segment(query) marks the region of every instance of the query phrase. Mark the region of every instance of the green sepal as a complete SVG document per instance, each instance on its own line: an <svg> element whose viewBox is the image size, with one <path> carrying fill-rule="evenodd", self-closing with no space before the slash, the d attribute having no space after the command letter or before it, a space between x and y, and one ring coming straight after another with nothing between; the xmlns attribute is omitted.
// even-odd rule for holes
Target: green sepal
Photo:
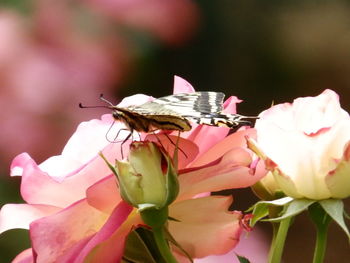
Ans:
<svg viewBox="0 0 350 263"><path fill-rule="evenodd" d="M119 179L119 176L117 171L115 167L110 163L109 162L103 154L101 151L99 154L102 158L113 173L116 177L119 184L123 184L123 181ZM125 201L131 205L134 206L133 202L132 201L129 197L126 190L126 187L123 187L123 185L120 187L119 188L120 194L124 201Z"/></svg>
<svg viewBox="0 0 350 263"><path fill-rule="evenodd" d="M111 164L109 162L103 154L102 152L99 152L99 155L105 162L110 169L117 178L118 180L118 175L116 170L114 166Z"/></svg>
<svg viewBox="0 0 350 263"><path fill-rule="evenodd" d="M139 227L130 232L126 240L123 258L121 262L130 263L130 262L137 263L166 263L166 262L161 255L155 242L152 231L144 227Z"/></svg>
<svg viewBox="0 0 350 263"><path fill-rule="evenodd" d="M274 222L278 222L287 218L290 217L294 216L302 212L308 208L311 205L316 202L315 200L303 199L294 199L294 200L287 204L285 207L284 211L283 211L281 216L279 217L274 218L266 219L263 221Z"/></svg>
<svg viewBox="0 0 350 263"><path fill-rule="evenodd" d="M257 202L259 203L255 204L252 212L253 216L251 220L250 221L250 226L253 227L258 221L267 216L268 216L269 212L269 205L265 203L261 203Z"/></svg>
<svg viewBox="0 0 350 263"><path fill-rule="evenodd" d="M321 202L316 202L309 207L308 210L310 217L315 224L317 228L326 228L331 220L331 218L323 208L320 203Z"/></svg>
<svg viewBox="0 0 350 263"><path fill-rule="evenodd" d="M289 197L285 197L271 201L260 201L255 204L246 211L247 212L252 212L253 216L253 217L250 222L250 224L252 227L259 221L263 218L270 214L270 206L283 206L293 201L293 198Z"/></svg>
<svg viewBox="0 0 350 263"><path fill-rule="evenodd" d="M168 219L168 207L166 206L160 209L159 209L152 207L148 208L150 209L145 209L139 212L144 223L152 228L159 228L164 226Z"/></svg>
<svg viewBox="0 0 350 263"><path fill-rule="evenodd" d="M250 263L250 261L246 258L237 254L236 255L236 256L240 263Z"/></svg>
<svg viewBox="0 0 350 263"><path fill-rule="evenodd" d="M169 222L170 221L181 222L181 221L173 217L169 216L168 217Z"/></svg>
<svg viewBox="0 0 350 263"><path fill-rule="evenodd" d="M320 201L318 202L321 206L330 217L340 226L347 236L349 240L350 238L350 234L348 229L344 221L344 205L342 200L338 199L329 199Z"/></svg>
<svg viewBox="0 0 350 263"><path fill-rule="evenodd" d="M172 164L171 159L166 155L164 155L167 161L167 171L165 175L166 198L165 201L164 206L167 206L173 202L177 197L179 193L179 188L178 175Z"/></svg>

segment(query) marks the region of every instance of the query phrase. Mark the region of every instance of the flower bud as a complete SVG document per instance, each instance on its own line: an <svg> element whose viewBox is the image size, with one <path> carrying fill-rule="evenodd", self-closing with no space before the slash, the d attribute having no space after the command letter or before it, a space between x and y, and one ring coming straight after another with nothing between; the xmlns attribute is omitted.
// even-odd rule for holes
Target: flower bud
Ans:
<svg viewBox="0 0 350 263"><path fill-rule="evenodd" d="M160 209L166 206L175 200L179 190L177 175L172 165L170 157L161 151L154 142L133 142L130 146L128 161L116 161L116 166L113 170L118 179L122 198L127 202L141 210L152 208Z"/></svg>

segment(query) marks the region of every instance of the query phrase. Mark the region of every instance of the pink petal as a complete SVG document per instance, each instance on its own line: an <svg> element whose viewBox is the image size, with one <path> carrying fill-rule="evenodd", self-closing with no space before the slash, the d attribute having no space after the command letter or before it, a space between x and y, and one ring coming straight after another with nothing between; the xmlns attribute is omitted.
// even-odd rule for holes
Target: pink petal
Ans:
<svg viewBox="0 0 350 263"><path fill-rule="evenodd" d="M21 186L21 194L24 200L28 203L36 204L37 203L43 203L60 207L64 207L80 199L85 197L85 192L88 187L103 177L109 175L111 172L101 158L98 155L94 160L73 176L69 176L62 182L58 182L48 174L44 172L39 168L34 161L28 162L24 168L23 166L23 171Z"/></svg>
<svg viewBox="0 0 350 263"><path fill-rule="evenodd" d="M119 262L123 254L125 238L132 227L132 223L125 226L123 225L129 215L133 208L125 202L120 202L101 229L90 239L86 242L82 248L78 249L73 249L74 253L69 253L64 255L60 260L60 262L69 262L80 263L85 262L87 256L91 251L91 255L88 257L90 262ZM112 253L104 254L101 258L100 256L98 261L93 259L96 255L97 252L102 245L101 244L114 236L117 231L118 233L118 241L116 239L113 247L113 251L109 251ZM121 231L118 230L123 224ZM129 231L122 231L126 229ZM112 258L115 261L111 261Z"/></svg>
<svg viewBox="0 0 350 263"><path fill-rule="evenodd" d="M72 203L85 197L85 193L86 189L99 180L112 173L98 154L102 149L107 158L114 161L115 158L120 158L121 153L120 144L111 144L106 140L105 136L113 120L110 115L104 115L101 120L93 120L81 123L77 130L68 142L61 155L53 157L38 165L32 160L28 154L21 154L14 159L11 168L11 175L22 175L21 191L22 197L29 203L38 204L38 203L64 207Z"/></svg>
<svg viewBox="0 0 350 263"><path fill-rule="evenodd" d="M25 167L27 163L32 161L32 159L28 153L23 153L18 155L13 159L13 160L10 166L11 176L22 176L23 172L23 167Z"/></svg>
<svg viewBox="0 0 350 263"><path fill-rule="evenodd" d="M138 214L135 213L130 215L125 223L106 240L102 242L96 247L95 247L87 257L87 258L91 260L90 262L95 263L100 263L102 258L104 263L112 263L119 262L123 252L124 248L124 243L127 236L130 232L134 226L140 225L142 222Z"/></svg>
<svg viewBox="0 0 350 263"><path fill-rule="evenodd" d="M242 232L239 244L234 248L234 252L239 255L244 256L250 260L250 262L259 263L266 263L266 259L268 258L269 246L270 241L265 232L257 227L253 227L255 228L248 234ZM238 263L238 259L237 262Z"/></svg>
<svg viewBox="0 0 350 263"><path fill-rule="evenodd" d="M248 187L260 180L265 174L254 174L254 171L249 166L251 162L251 155L245 150L241 148L234 148L219 159L207 165L200 167L188 169L180 171L179 181L181 186L178 199L183 200L192 196L205 192L219 191L225 189Z"/></svg>
<svg viewBox="0 0 350 263"><path fill-rule="evenodd" d="M127 132L118 132L126 126L123 123L114 121L110 114L101 116L101 120L94 119L90 121L81 123L78 127L76 131L68 141L61 155L51 157L39 165L40 169L46 172L56 180L60 182L64 180L65 178L77 173L87 165L94 161L100 151L112 148L114 149L114 158L121 158L120 143L110 143L108 139L112 141L119 140L124 140L129 134L128 130ZM126 148L127 144L124 145Z"/></svg>
<svg viewBox="0 0 350 263"><path fill-rule="evenodd" d="M195 90L191 84L184 79L178 76L174 76L174 85L173 94L182 93L190 93L195 92Z"/></svg>
<svg viewBox="0 0 350 263"><path fill-rule="evenodd" d="M256 137L256 130L251 128L244 130L238 131L232 134L220 141L207 151L203 153L200 157L196 159L197 160L190 165L193 166L199 166L204 165L213 161L224 154L228 151L235 147L241 147L246 148L246 141L245 137L247 136L252 137Z"/></svg>
<svg viewBox="0 0 350 263"><path fill-rule="evenodd" d="M99 210L108 214L112 213L116 206L121 200L119 189L116 178L113 174L104 178L87 189L86 195L88 203L93 207Z"/></svg>
<svg viewBox="0 0 350 263"><path fill-rule="evenodd" d="M77 129L68 141L63 150L61 155L52 157L40 164L40 168L52 176L57 178L64 177L71 173L76 173L78 169L96 157L97 153L105 148L106 146L110 144L106 139L106 135L113 122L111 115L103 115L101 120L95 119L85 122L80 123ZM123 125L117 123L110 132L116 134ZM114 138L114 134L110 135Z"/></svg>
<svg viewBox="0 0 350 263"><path fill-rule="evenodd" d="M349 185L350 177L350 141L349 141L346 146L343 153L343 157L342 158L338 164L337 168L329 173L325 178L327 186L329 189L331 193L333 198L338 198L342 199L347 197L350 196L350 183Z"/></svg>
<svg viewBox="0 0 350 263"><path fill-rule="evenodd" d="M31 223L30 228L30 233L33 250L37 256L37 262L63 262L59 260L66 252L81 240L93 237L102 227L108 218L107 214L103 213L88 205L85 199L78 202L56 214L42 218Z"/></svg>
<svg viewBox="0 0 350 263"><path fill-rule="evenodd" d="M243 101L239 99L235 96L230 96L224 103L224 112L227 113L233 114L237 113L236 106L236 104L241 102Z"/></svg>
<svg viewBox="0 0 350 263"><path fill-rule="evenodd" d="M193 128L192 129L191 131L182 133L181 137L185 138L193 142L198 146L199 150L199 155L197 156L200 156L207 151L214 145L226 137L229 131L229 128L223 127L216 127L204 125L201 125L191 124Z"/></svg>
<svg viewBox="0 0 350 263"><path fill-rule="evenodd" d="M97 151L95 158L78 170L76 174L72 174L58 181L57 182L56 178L51 176L40 169L33 160L27 161L26 166L22 168L24 172L23 171L21 186L21 193L24 200L28 203L43 203L61 207L65 207L78 200L85 198L86 193L86 189L101 179L111 174L110 170L101 157L97 155ZM120 155L120 144L109 144L103 152L106 158L110 161L114 161L114 159Z"/></svg>
<svg viewBox="0 0 350 263"><path fill-rule="evenodd" d="M12 204L6 204L1 208L0 213L0 233L11 229L18 228L29 229L29 224L33 221L38 219L55 213L61 209L57 207L44 205Z"/></svg>
<svg viewBox="0 0 350 263"><path fill-rule="evenodd" d="M213 255L200 259L195 259L193 263L240 263L236 255L237 254L243 256L250 260L250 262L259 263L265 263L268 257L269 241L264 234L264 232L255 227L249 234L243 232L241 235L240 241L236 247L227 253L223 255ZM183 262L189 262L188 261Z"/></svg>
<svg viewBox="0 0 350 263"><path fill-rule="evenodd" d="M178 153L178 168L181 169L186 167L198 154L198 149L197 145L192 142L188 140L174 135L170 135L166 136L164 134L160 134L154 135L151 134L146 137L146 140L152 141L161 144L169 155L173 156L175 148L174 143L175 145L178 139L178 143L179 148ZM171 139L173 143L170 142Z"/></svg>
<svg viewBox="0 0 350 263"><path fill-rule="evenodd" d="M12 262L13 263L34 263L33 253L31 248L30 248L23 251L19 254L16 257Z"/></svg>
<svg viewBox="0 0 350 263"><path fill-rule="evenodd" d="M189 254L195 258L199 258L215 254L215 255L227 253L238 243L240 234L242 230L240 225L240 221L242 214L238 212L229 212L228 209L232 202L232 197L216 196L211 196L203 198L193 199L175 203L171 205L169 215L180 221L169 221L169 230L174 237Z"/></svg>

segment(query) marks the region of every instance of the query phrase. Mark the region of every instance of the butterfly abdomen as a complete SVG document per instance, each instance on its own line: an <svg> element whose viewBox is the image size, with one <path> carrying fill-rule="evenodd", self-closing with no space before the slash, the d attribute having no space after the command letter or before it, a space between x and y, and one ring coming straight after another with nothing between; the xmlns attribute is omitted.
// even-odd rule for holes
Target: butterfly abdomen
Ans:
<svg viewBox="0 0 350 263"><path fill-rule="evenodd" d="M125 109L118 109L116 108L113 113L113 116L115 120L123 122L129 130L148 133L157 130L169 130L188 131L192 128L188 120L179 116L165 115L145 115L147 114L142 115Z"/></svg>
<svg viewBox="0 0 350 263"><path fill-rule="evenodd" d="M166 115L151 115L147 116L144 116L150 121L150 125L151 125L153 130L170 130L187 131L191 130L191 126L188 120L184 118L178 116Z"/></svg>

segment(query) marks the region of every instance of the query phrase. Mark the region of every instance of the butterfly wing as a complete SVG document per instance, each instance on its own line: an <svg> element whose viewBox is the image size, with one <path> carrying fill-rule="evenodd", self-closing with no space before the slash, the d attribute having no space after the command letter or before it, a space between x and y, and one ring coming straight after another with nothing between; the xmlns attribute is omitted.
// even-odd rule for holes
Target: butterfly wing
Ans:
<svg viewBox="0 0 350 263"><path fill-rule="evenodd" d="M163 97L154 100L143 104L138 106L127 107L131 110L137 113L145 115L170 115L200 117L202 114L217 113L221 112L223 109L223 100L225 95L220 92L196 92L192 93L181 93Z"/></svg>
<svg viewBox="0 0 350 263"><path fill-rule="evenodd" d="M138 106L130 106L126 108L133 112L141 115L147 118L154 119L158 119L162 117L167 118L167 116L181 120L185 119L195 123L213 126L224 126L232 128L242 123L250 123L245 120L241 120L247 117L236 114L229 114L223 113L223 106L224 94L220 92L205 91L205 92L184 93L180 93L168 96L162 97Z"/></svg>

